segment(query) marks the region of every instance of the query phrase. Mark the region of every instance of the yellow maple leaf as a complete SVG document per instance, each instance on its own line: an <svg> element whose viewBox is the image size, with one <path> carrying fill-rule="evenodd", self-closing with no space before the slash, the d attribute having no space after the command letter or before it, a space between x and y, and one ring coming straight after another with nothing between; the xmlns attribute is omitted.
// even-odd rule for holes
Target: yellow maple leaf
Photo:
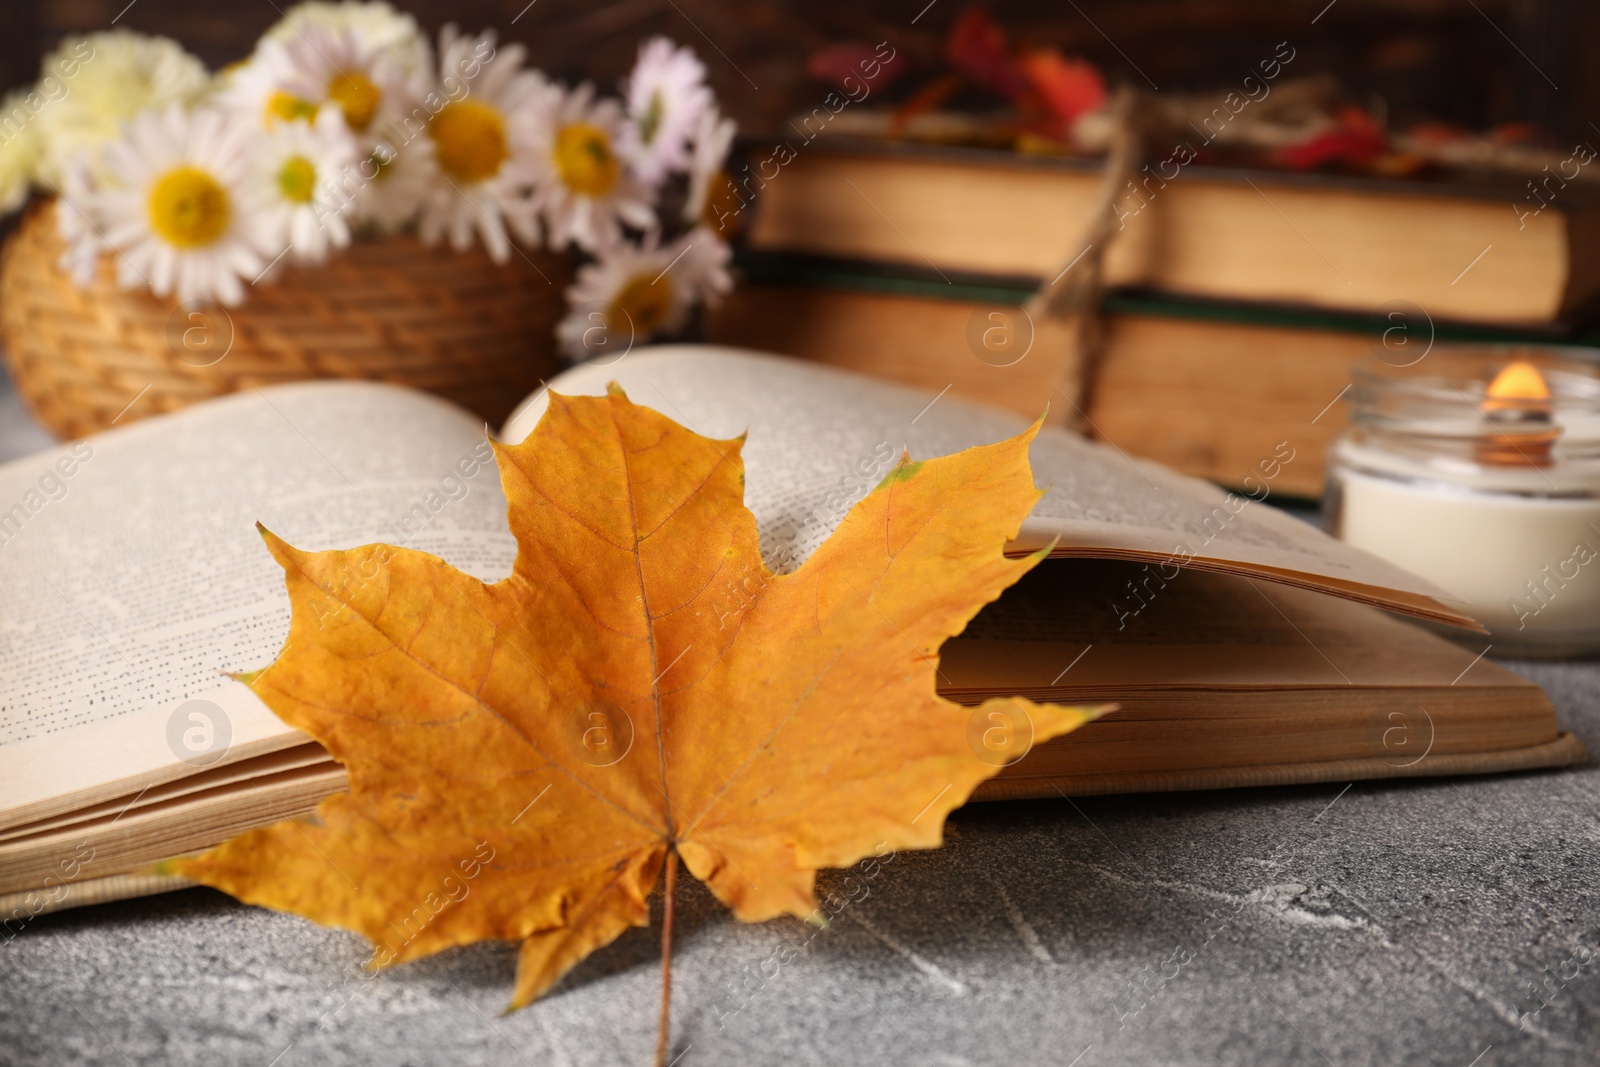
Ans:
<svg viewBox="0 0 1600 1067"><path fill-rule="evenodd" d="M972 747L973 723L1013 722L1038 741L1075 729L1098 711L1002 699L968 709L935 695L939 647L1039 559L1007 560L1001 551L1038 498L1026 456L1035 428L1007 441L894 469L800 569L774 576L761 560L755 519L743 504L742 440L705 439L612 389L607 397L551 397L548 411L524 444L495 447L519 551L511 577L486 585L428 554L381 545L312 554L262 532L286 572L293 619L280 657L249 684L282 719L317 739L349 772L349 791L326 799L314 816L250 832L172 868L242 899L361 933L374 943L379 967L487 938L522 942L513 1008L538 996L585 956L649 917L648 897L666 865L669 901L678 858L744 921L815 914L815 873L892 849L938 847L946 816L999 767Z"/></svg>

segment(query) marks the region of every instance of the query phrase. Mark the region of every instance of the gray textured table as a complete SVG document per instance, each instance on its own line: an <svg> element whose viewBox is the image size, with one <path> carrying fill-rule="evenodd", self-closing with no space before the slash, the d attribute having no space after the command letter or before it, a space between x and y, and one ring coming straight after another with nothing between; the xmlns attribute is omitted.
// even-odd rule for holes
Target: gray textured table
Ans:
<svg viewBox="0 0 1600 1067"><path fill-rule="evenodd" d="M1325 1064L1595 1064L1600 1047L1600 768L1512 776L979 805L957 812L944 850L899 855L819 934L786 920L754 927L736 923L699 887L686 888L675 964L676 1046L682 1065L759 1063L980 1065ZM547 999L506 1018L515 952L498 944L467 947L367 978L358 968L367 951L357 937L241 905L206 889L43 917L0 949L0 1059L9 1064L475 1064L606 1065L650 1062L659 976L654 932L635 930L579 967ZM1521 665L1554 695L1567 727L1600 751L1600 664ZM800 950L785 967L774 960L785 945Z"/></svg>
<svg viewBox="0 0 1600 1067"><path fill-rule="evenodd" d="M944 850L899 855L820 933L792 922L738 925L692 881L683 888L675 972L675 1050L682 1066L753 1063L970 1065L1437 1064L1459 1067L1600 1063L1600 768L1512 776L978 805L955 814ZM493 944L464 948L367 978L359 968L367 953L359 938L238 904L206 889L42 917L0 947L0 1064L237 1064L270 1067L340 1064L644 1064L653 1053L659 975L654 931L633 931L579 967L544 1001L503 1018L512 985L514 949ZM1518 666L1550 690L1567 728L1600 753L1600 662Z"/></svg>

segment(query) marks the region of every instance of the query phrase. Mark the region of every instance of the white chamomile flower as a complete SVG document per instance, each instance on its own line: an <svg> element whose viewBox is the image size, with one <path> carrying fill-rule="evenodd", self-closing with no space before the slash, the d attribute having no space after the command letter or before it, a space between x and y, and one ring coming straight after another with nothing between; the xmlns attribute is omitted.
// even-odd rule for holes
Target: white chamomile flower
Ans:
<svg viewBox="0 0 1600 1067"><path fill-rule="evenodd" d="M285 48L278 44L262 42L248 59L219 73L215 93L218 103L229 111L269 129L282 122L315 119L318 109L316 102L295 96L284 87L291 76L291 61Z"/></svg>
<svg viewBox="0 0 1600 1067"><path fill-rule="evenodd" d="M354 219L385 233L397 232L415 221L421 207L439 182L433 146L426 138L420 137L395 147L385 143L378 144L370 155L355 165L361 185L354 204Z"/></svg>
<svg viewBox="0 0 1600 1067"><path fill-rule="evenodd" d="M347 218L354 203L340 180L352 178L359 151L335 109L323 109L312 123L303 119L278 124L260 139L254 171L245 195L248 209L257 226L259 245L275 256L286 250L299 262L321 262L331 249L348 246L351 235Z"/></svg>
<svg viewBox="0 0 1600 1067"><path fill-rule="evenodd" d="M671 255L664 249L621 242L600 253L595 261L580 268L567 294L569 313L557 328L560 345L574 358L583 359L630 349L660 331L681 327L689 308L689 293L670 276Z"/></svg>
<svg viewBox="0 0 1600 1067"><path fill-rule="evenodd" d="M688 144L703 113L713 106L712 92L705 84L705 68L690 48L677 46L666 37L656 37L642 44L637 61L624 86L629 121L623 129L619 147L643 182L653 187L670 173L684 170L689 163Z"/></svg>
<svg viewBox="0 0 1600 1067"><path fill-rule="evenodd" d="M64 166L57 189L59 194L55 207L58 232L66 245L58 265L80 287L88 286L96 275L102 253L110 250L90 212L94 210L94 184L91 155L86 153L73 158Z"/></svg>
<svg viewBox="0 0 1600 1067"><path fill-rule="evenodd" d="M281 44L272 39L261 43L261 50L282 55L274 64L282 69L282 90L292 98L319 107L332 104L344 113L344 121L359 138L376 138L393 123L403 123L427 92L427 41L419 36L410 42L382 45L368 37L356 26L329 27L312 24Z"/></svg>
<svg viewBox="0 0 1600 1067"><path fill-rule="evenodd" d="M337 183L340 200L350 200L352 219L390 232L413 220L430 187L431 165L421 134L432 114L422 103L429 90L430 50L409 16L398 16L385 4L312 4L297 7L260 42L249 61L228 72L219 95L227 107L270 130L288 121L319 120L323 113L338 114L351 130L360 158L342 173ZM364 7L380 7L388 15L376 20L345 16Z"/></svg>
<svg viewBox="0 0 1600 1067"><path fill-rule="evenodd" d="M621 240L623 223L643 231L656 225L646 190L625 163L617 147L625 123L619 103L611 99L594 100L594 88L586 83L569 92L558 89L548 97L536 124L537 163L540 171L536 198L548 226L552 247L562 247L569 241L592 253L609 247Z"/></svg>
<svg viewBox="0 0 1600 1067"><path fill-rule="evenodd" d="M209 107L190 111L174 106L141 115L129 124L124 138L105 147L104 171L116 177L89 194L86 214L116 254L118 283L128 289L146 284L158 297L174 293L180 302L215 300L231 306L243 299L243 280L255 278L267 263L256 243L243 194L251 173L248 127Z"/></svg>
<svg viewBox="0 0 1600 1067"><path fill-rule="evenodd" d="M624 352L658 334L677 332L683 325L698 299L718 296L732 286L725 268L729 255L727 246L702 229L689 233L667 248L657 248L648 237L642 247L622 242L600 253L596 261L579 269L574 285L567 292L569 312L558 328L558 338L563 348L576 359L587 359L609 353Z"/></svg>
<svg viewBox="0 0 1600 1067"><path fill-rule="evenodd" d="M728 229L719 216L737 213L737 204L730 206L728 202L736 199L728 191L730 180L726 172L726 160L736 132L736 124L730 119L724 119L714 106L701 113L696 125L689 168L689 187L683 214L684 221L692 225L698 224L711 227L720 233Z"/></svg>
<svg viewBox="0 0 1600 1067"><path fill-rule="evenodd" d="M673 274L688 292L692 303L699 303L714 307L733 287L733 278L729 270L732 254L730 246L709 227L699 226L679 239L673 247L674 256L679 256L672 269Z"/></svg>
<svg viewBox="0 0 1600 1067"><path fill-rule="evenodd" d="M172 40L119 29L66 40L41 62L43 78L58 77L65 93L41 110L36 120L44 148L40 177L51 185L58 182L68 160L81 151L95 151L120 137L123 123L146 110L195 102L206 92L211 80L203 64Z"/></svg>
<svg viewBox="0 0 1600 1067"><path fill-rule="evenodd" d="M497 263L506 261L512 249L507 230L528 245L540 240L536 206L530 194L539 174L536 134L538 114L548 110L547 100L555 90L537 72L523 68L525 50L519 45L503 46L496 55L491 32L472 39L459 34L453 25L445 27L440 40L440 68L447 85L452 78L467 91L441 108L429 123L427 141L431 145L437 178L420 212L419 235L430 244L446 236L458 251L469 247L476 231Z"/></svg>
<svg viewBox="0 0 1600 1067"><path fill-rule="evenodd" d="M326 2L322 0L310 0L291 8L261 38L287 44L311 27L339 32L349 29L376 48L408 47L421 38L417 23L411 15L402 13L383 0L346 0L342 2Z"/></svg>
<svg viewBox="0 0 1600 1067"><path fill-rule="evenodd" d="M49 103L32 92L18 90L7 95L0 105L0 214L8 213L21 206L26 198L37 168L42 149L33 118Z"/></svg>

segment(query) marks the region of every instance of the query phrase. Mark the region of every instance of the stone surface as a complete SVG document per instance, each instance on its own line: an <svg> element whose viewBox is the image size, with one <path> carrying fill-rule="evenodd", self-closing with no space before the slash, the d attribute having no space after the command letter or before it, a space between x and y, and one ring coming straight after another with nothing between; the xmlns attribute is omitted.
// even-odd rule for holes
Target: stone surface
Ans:
<svg viewBox="0 0 1600 1067"><path fill-rule="evenodd" d="M734 922L698 887L685 882L675 965L674 1051L683 1067L719 1064L1131 1065L1178 1064L1594 1064L1600 1046L1600 768L1509 776L976 805L955 814L944 850L900 855L874 872L830 873L823 882L849 901L822 931L785 921L750 927ZM514 950L494 944L469 947L370 977L359 968L367 952L356 937L196 890L41 918L0 948L0 1060L8 1064L496 1064L607 1065L648 1062L653 1049L660 960L652 931L634 931L578 968L543 1002L501 1017L512 988ZM1600 752L1600 663L1517 664L1551 691L1567 727ZM1529 987L1545 982L1544 1004Z"/></svg>
<svg viewBox="0 0 1600 1067"><path fill-rule="evenodd" d="M4 372L0 369L0 462L19 457L48 447L54 443L54 438L34 421L20 397L14 390Z"/></svg>

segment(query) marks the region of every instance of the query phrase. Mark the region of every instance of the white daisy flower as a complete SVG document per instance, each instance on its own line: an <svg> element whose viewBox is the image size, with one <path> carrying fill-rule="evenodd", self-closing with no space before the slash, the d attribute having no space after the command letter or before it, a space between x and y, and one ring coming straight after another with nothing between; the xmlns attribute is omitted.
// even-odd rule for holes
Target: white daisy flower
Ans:
<svg viewBox="0 0 1600 1067"><path fill-rule="evenodd" d="M363 40L378 48L408 47L422 38L416 20L411 15L400 12L384 0L346 0L342 2L325 2L321 0L310 0L291 8L261 38L286 44L295 39L306 29L315 28L337 32L351 30Z"/></svg>
<svg viewBox="0 0 1600 1067"><path fill-rule="evenodd" d="M8 213L21 206L27 196L42 153L42 146L34 121L36 115L50 103L33 91L17 90L7 95L0 105L0 214Z"/></svg>
<svg viewBox="0 0 1600 1067"><path fill-rule="evenodd" d="M387 143L379 143L370 155L355 166L359 189L353 200L354 219L383 233L399 231L414 222L420 209L440 180L432 143L424 136L396 148Z"/></svg>
<svg viewBox="0 0 1600 1067"><path fill-rule="evenodd" d="M649 237L641 248L622 242L601 253L596 261L581 268L567 293L569 313L558 327L558 340L573 358L587 359L610 353L624 352L656 335L681 330L697 300L718 297L733 285L725 267L730 255L727 246L702 228L687 234L666 248L657 248Z"/></svg>
<svg viewBox="0 0 1600 1067"><path fill-rule="evenodd" d="M124 138L105 147L104 172L117 176L89 194L86 215L116 253L118 283L126 289L146 284L158 297L174 293L180 302L215 300L231 306L243 299L243 281L257 276L267 262L258 248L243 194L251 174L248 125L230 121L223 112L206 107L190 111L176 106L142 115L129 124Z"/></svg>
<svg viewBox="0 0 1600 1067"><path fill-rule="evenodd" d="M682 237L673 246L675 255L681 254L672 269L673 275L688 292L691 302L715 307L733 287L734 282L729 267L732 257L731 247L709 227L699 226Z"/></svg>
<svg viewBox="0 0 1600 1067"><path fill-rule="evenodd" d="M292 75L292 64L286 49L277 43L262 42L248 60L236 64L219 73L214 91L218 103L230 111L270 129L281 122L315 119L318 111L318 102L293 95L285 86Z"/></svg>
<svg viewBox="0 0 1600 1067"><path fill-rule="evenodd" d="M622 158L617 147L625 124L620 105L612 99L594 100L594 87L586 83L569 92L559 89L548 97L536 124L537 163L540 171L536 199L549 228L551 245L558 248L570 241L591 253L611 246L621 240L623 223L644 231L656 225L648 194Z"/></svg>
<svg viewBox="0 0 1600 1067"><path fill-rule="evenodd" d="M629 121L622 132L619 148L643 181L653 187L669 174L687 168L689 140L704 113L714 105L711 91L705 84L705 68L689 47L677 47L666 37L656 37L641 45L637 61L624 86Z"/></svg>
<svg viewBox="0 0 1600 1067"><path fill-rule="evenodd" d="M729 187L731 183L725 168L727 157L736 132L736 124L730 119L724 119L713 105L701 114L694 130L692 157L689 164L689 188L684 207L683 218L686 223L708 226L722 233L726 228L719 216L737 213L738 203Z"/></svg>
<svg viewBox="0 0 1600 1067"><path fill-rule="evenodd" d="M557 335L562 346L573 358L582 359L627 350L660 331L681 327L689 309L688 292L670 276L671 256L663 249L618 243L578 270L574 285L567 290L569 314L558 326Z"/></svg>
<svg viewBox="0 0 1600 1067"><path fill-rule="evenodd" d="M84 152L66 164L57 188L56 218L58 231L66 247L57 265L81 287L89 285L97 273L101 255L110 250L90 212L94 210L94 184L90 154Z"/></svg>
<svg viewBox="0 0 1600 1067"><path fill-rule="evenodd" d="M58 183L68 160L83 150L95 151L120 137L122 124L145 110L195 102L205 93L211 81L203 64L171 40L119 29L66 40L41 62L44 75L60 77L66 93L41 110L36 120L43 144L42 179L51 184Z"/></svg>
<svg viewBox="0 0 1600 1067"><path fill-rule="evenodd" d="M537 133L539 115L550 110L548 99L556 90L539 74L522 66L526 51L521 45L504 46L495 54L492 31L473 38L462 36L452 24L442 31L439 53L441 71L445 79L458 79L468 89L462 97L445 104L431 120L427 132L437 178L420 212L419 236L431 244L446 236L458 251L470 247L475 231L497 263L506 261L511 249L507 229L526 245L540 240L536 206L530 192L540 175Z"/></svg>
<svg viewBox="0 0 1600 1067"><path fill-rule="evenodd" d="M321 262L331 249L348 246L351 235L347 218L354 201L340 191L339 178L350 175L358 157L357 148L336 109L322 109L314 123L301 120L279 124L265 135L258 147L255 167L246 192L246 205L257 226L259 245L274 255L273 249L290 251L295 261Z"/></svg>
<svg viewBox="0 0 1600 1067"><path fill-rule="evenodd" d="M395 47L360 57L363 49L347 40L339 55L358 55L359 64L337 70L318 35L337 34L343 39L357 32L345 26L325 25L312 21L306 30L310 44L296 32L288 44L265 38L249 61L228 72L218 95L230 110L271 130L286 122L319 119L324 112L366 123L362 131L352 131L358 155L335 179L335 198L342 210L348 202L354 220L390 230L411 222L429 189L431 149L420 147L431 112L420 103L427 94L427 77L397 59L415 49L419 43L402 39ZM426 42L419 42L422 54L427 55ZM318 84L325 75L332 80L326 85Z"/></svg>
<svg viewBox="0 0 1600 1067"><path fill-rule="evenodd" d="M364 38L354 26L338 30L309 26L284 46L292 69L284 87L293 95L320 103L331 102L341 107L346 123L355 133L375 135L381 125L401 120L416 107L428 90L427 69L430 65L426 41L420 37L406 45L383 46Z"/></svg>

